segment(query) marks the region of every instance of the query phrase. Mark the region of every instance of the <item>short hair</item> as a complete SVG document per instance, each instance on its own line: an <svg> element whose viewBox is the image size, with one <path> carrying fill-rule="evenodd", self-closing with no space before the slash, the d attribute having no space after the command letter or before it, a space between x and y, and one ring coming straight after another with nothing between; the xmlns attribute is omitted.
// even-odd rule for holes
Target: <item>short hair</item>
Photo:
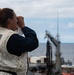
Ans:
<svg viewBox="0 0 74 75"><path fill-rule="evenodd" d="M8 19L11 18L12 19L14 15L13 13L14 11L12 9L8 8L2 8L4 9L0 9L0 26L2 27L6 27L7 23L8 23Z"/></svg>

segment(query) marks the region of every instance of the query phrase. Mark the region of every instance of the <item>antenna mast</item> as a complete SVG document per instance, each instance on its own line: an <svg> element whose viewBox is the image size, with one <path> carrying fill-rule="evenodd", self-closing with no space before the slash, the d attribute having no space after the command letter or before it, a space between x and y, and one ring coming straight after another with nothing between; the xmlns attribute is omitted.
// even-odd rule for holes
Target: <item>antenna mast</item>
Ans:
<svg viewBox="0 0 74 75"><path fill-rule="evenodd" d="M59 14L57 9L57 39L59 42Z"/></svg>

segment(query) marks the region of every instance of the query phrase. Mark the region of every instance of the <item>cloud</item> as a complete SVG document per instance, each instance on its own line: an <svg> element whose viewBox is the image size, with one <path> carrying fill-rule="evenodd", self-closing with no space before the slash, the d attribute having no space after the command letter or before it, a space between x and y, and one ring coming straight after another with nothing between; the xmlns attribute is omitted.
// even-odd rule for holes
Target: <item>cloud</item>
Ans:
<svg viewBox="0 0 74 75"><path fill-rule="evenodd" d="M70 28L74 29L74 21L72 24L72 22L68 24L68 28Z"/></svg>
<svg viewBox="0 0 74 75"><path fill-rule="evenodd" d="M73 9L74 11L74 1L72 0L31 0L33 1L29 0L17 0L19 1L11 0L4 0L0 2L2 4L0 6L3 7L10 7L14 9L18 15L22 15L26 17L27 18L31 17L35 17L42 18L40 17L44 18L47 17L45 18L50 17L56 17L57 15L57 9L59 12L60 17L65 17L63 16L67 17L71 17L69 16L74 17L73 15L74 13Z"/></svg>
<svg viewBox="0 0 74 75"><path fill-rule="evenodd" d="M64 42L68 42L72 43L74 40L74 35L70 35L72 34L68 35L64 35L63 37L63 34L61 38L63 39L61 39L63 43Z"/></svg>
<svg viewBox="0 0 74 75"><path fill-rule="evenodd" d="M45 41L44 38L45 34L45 30L49 30L52 34L56 35L57 29L56 25L57 25L56 21L57 17L57 11L58 13L59 21L60 33L62 41L70 41L74 42L72 40L74 40L73 37L74 39L74 36L71 37L70 35L73 31L74 32L73 30L74 26L74 20L73 22L74 14L74 0L1 0L0 3L0 7L2 8L7 7L11 8L15 11L17 15L21 15L24 16L26 23L26 25L32 28L37 32L39 40L42 42ZM51 19L54 18L56 19ZM62 17L62 21L61 19ZM70 18L72 19L69 19Z"/></svg>

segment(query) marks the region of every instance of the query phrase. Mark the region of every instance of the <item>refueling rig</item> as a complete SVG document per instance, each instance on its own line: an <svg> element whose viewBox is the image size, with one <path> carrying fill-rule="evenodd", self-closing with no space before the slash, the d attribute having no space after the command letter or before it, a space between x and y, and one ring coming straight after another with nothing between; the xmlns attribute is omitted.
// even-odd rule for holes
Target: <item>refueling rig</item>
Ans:
<svg viewBox="0 0 74 75"><path fill-rule="evenodd" d="M47 43L47 47L46 58L48 59L47 66L48 72L47 70L47 75L54 75L51 73L53 73L56 75L61 75L61 59L60 46L60 42L57 38L57 40L53 37L52 36L47 30L46 32ZM56 54L55 52L56 59L55 64L55 68L54 72L53 72L53 68L52 57L52 47L50 41L53 42L54 46L55 44L56 50ZM49 41L49 39L50 39L50 40Z"/></svg>
<svg viewBox="0 0 74 75"><path fill-rule="evenodd" d="M47 38L46 47L46 60L44 64L45 65L41 64L41 62L42 61L38 60L38 65L37 65L33 67L34 66L30 67L29 66L29 70L33 73L33 75L62 75L61 66L61 59L60 46L60 41L59 40L54 38L47 30L46 33L46 37L44 38ZM52 55L52 46L51 41L53 43L56 48L56 52L55 55L56 57L55 64L53 64ZM45 74L35 74L35 72L38 73L39 72L40 73L45 72ZM30 74L27 74L30 75L31 74L32 75L30 72Z"/></svg>

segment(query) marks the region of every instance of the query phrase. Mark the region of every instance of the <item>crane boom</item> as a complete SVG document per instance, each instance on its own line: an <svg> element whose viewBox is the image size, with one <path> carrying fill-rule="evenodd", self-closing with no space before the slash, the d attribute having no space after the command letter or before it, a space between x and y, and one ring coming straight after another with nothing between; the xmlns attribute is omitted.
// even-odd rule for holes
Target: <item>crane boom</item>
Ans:
<svg viewBox="0 0 74 75"><path fill-rule="evenodd" d="M47 35L49 39L50 37L50 40L55 44L53 45L58 46L58 41L51 36L47 30L46 32L46 37Z"/></svg>

